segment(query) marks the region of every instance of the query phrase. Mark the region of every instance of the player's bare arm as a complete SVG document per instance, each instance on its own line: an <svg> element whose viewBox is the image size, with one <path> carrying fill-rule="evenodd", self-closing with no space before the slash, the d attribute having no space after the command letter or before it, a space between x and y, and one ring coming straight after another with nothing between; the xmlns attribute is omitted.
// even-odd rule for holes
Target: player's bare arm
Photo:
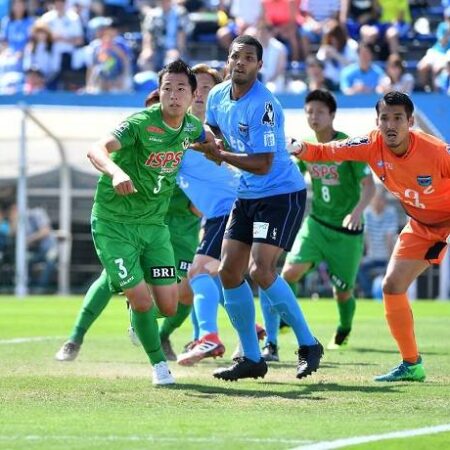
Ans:
<svg viewBox="0 0 450 450"><path fill-rule="evenodd" d="M271 169L274 156L274 153L243 154L239 154L233 153L223 150L219 150L221 161L225 162L233 166L246 171L259 175L263 175L268 173Z"/></svg>
<svg viewBox="0 0 450 450"><path fill-rule="evenodd" d="M115 137L111 136L103 140L98 141L89 151L87 156L95 168L111 178L113 187L118 195L128 195L137 192L130 178L118 165L113 162L109 156L109 154L121 150L121 144Z"/></svg>
<svg viewBox="0 0 450 450"><path fill-rule="evenodd" d="M365 209L369 204L371 200L375 193L375 184L372 175L369 175L362 179L361 183L362 187L360 199L356 205L352 212L345 217L343 222L343 226L350 230L358 230L362 228L362 216Z"/></svg>

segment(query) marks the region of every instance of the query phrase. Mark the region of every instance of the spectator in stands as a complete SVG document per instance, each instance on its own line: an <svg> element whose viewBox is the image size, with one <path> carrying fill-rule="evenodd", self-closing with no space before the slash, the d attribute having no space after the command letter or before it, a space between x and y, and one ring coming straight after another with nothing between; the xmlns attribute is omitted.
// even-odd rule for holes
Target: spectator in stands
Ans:
<svg viewBox="0 0 450 450"><path fill-rule="evenodd" d="M334 91L338 90L338 85L334 83L330 79L325 76L324 69L324 63L317 58L313 55L309 55L306 59L306 90L311 91L319 89L323 89L327 90Z"/></svg>
<svg viewBox="0 0 450 450"><path fill-rule="evenodd" d="M273 36L272 27L261 20L257 27L251 27L246 30L246 34L253 36L260 41L263 48L263 65L260 71L261 80L271 92L277 93L284 92L286 85L286 79L285 77L288 55L287 47Z"/></svg>
<svg viewBox="0 0 450 450"><path fill-rule="evenodd" d="M347 32L344 26L336 20L330 20L325 26L322 42L317 53L317 58L323 62L325 67L324 72L326 77L338 85L340 81L340 77L342 69L352 63L358 62L358 45L356 41L348 37Z"/></svg>
<svg viewBox="0 0 450 450"><path fill-rule="evenodd" d="M258 23L262 16L262 9L261 0L254 0L250 1L246 0L231 0L229 11L230 19L227 25L219 28L217 32L217 36L220 46L227 50L230 46L233 39L239 35L243 34L251 26L257 26Z"/></svg>
<svg viewBox="0 0 450 450"><path fill-rule="evenodd" d="M446 53L450 48L450 6L444 10L444 20L438 26L436 32L436 43L430 48L419 62L417 66L419 79L422 86L426 90L431 90L432 83L430 79L434 79L439 72L443 69L446 63Z"/></svg>
<svg viewBox="0 0 450 450"><path fill-rule="evenodd" d="M412 20L408 0L376 0L376 6L379 10L379 18L376 23L363 25L360 30L361 41L368 43L374 44L378 41L386 41L389 49L389 53L398 53L399 49L399 40L406 37L411 28L411 24Z"/></svg>
<svg viewBox="0 0 450 450"><path fill-rule="evenodd" d="M300 8L303 19L300 30L303 53L306 57L310 52L310 43L318 44L322 38L326 24L330 20L339 18L340 10L340 0L302 0Z"/></svg>
<svg viewBox="0 0 450 450"><path fill-rule="evenodd" d="M24 49L26 45L34 19L29 16L26 5L25 0L13 0L9 16L4 17L0 25L0 73L13 72L22 73L22 61Z"/></svg>
<svg viewBox="0 0 450 450"><path fill-rule="evenodd" d="M156 8L145 8L145 15L142 26L142 34L143 36L142 49L138 59L138 64L141 70L151 70L158 72L165 65L170 62L183 57L186 49L186 29L188 22L188 17L185 9L172 3L172 0L160 0Z"/></svg>
<svg viewBox="0 0 450 450"><path fill-rule="evenodd" d="M350 95L370 93L374 93L381 79L385 74L383 70L377 65L373 63L373 57L374 51L372 45L365 43L360 43L358 51L358 62L350 65L346 67L342 70L340 84L341 91L346 95Z"/></svg>
<svg viewBox="0 0 450 450"><path fill-rule="evenodd" d="M369 206L364 212L365 230L365 255L361 263L358 275L358 284L365 298L372 298L372 283L374 278L378 275L384 274L396 240L399 225L397 213L394 206L387 206L386 192L382 186L377 186L376 192Z"/></svg>
<svg viewBox="0 0 450 450"><path fill-rule="evenodd" d="M46 80L44 74L37 68L30 67L25 73L25 77L23 89L23 93L28 95L31 94L42 93L46 91Z"/></svg>
<svg viewBox="0 0 450 450"><path fill-rule="evenodd" d="M386 75L382 77L375 91L380 94L385 94L394 90L410 94L413 91L415 82L413 77L410 73L406 73L404 62L399 54L394 53L388 56L385 72L386 70Z"/></svg>
<svg viewBox="0 0 450 450"><path fill-rule="evenodd" d="M444 93L450 96L450 49L446 55L446 65L444 69L438 74L435 80L435 89L439 92Z"/></svg>
<svg viewBox="0 0 450 450"><path fill-rule="evenodd" d="M36 293L43 293L48 291L53 277L55 273L58 251L56 238L51 226L50 219L46 211L42 208L32 208L27 211L26 224L26 238L30 276L30 287L34 287ZM11 236L15 237L17 231L18 217L17 205L13 204L8 207L8 218ZM38 272L36 276L34 272Z"/></svg>
<svg viewBox="0 0 450 450"><path fill-rule="evenodd" d="M53 8L42 16L41 20L48 25L53 37L53 50L56 56L58 71L67 71L80 68L75 64L71 64L76 48L82 46L84 42L84 33L81 20L78 14L72 9L66 10L65 0L54 0Z"/></svg>
<svg viewBox="0 0 450 450"><path fill-rule="evenodd" d="M273 27L273 32L275 37L288 45L290 61L299 61L303 57L300 44L300 40L298 34L298 28L301 24L303 19L300 13L300 0L262 0L264 21Z"/></svg>
<svg viewBox="0 0 450 450"><path fill-rule="evenodd" d="M112 19L98 30L98 38L89 45L87 50L89 62L86 77L86 89L88 93L111 92L122 92L131 89L131 52L125 40L120 36L117 23Z"/></svg>
<svg viewBox="0 0 450 450"><path fill-rule="evenodd" d="M358 41L360 36L360 28L365 24L373 24L376 18L376 12L373 0L341 0L340 21L342 25L346 27L350 37Z"/></svg>
<svg viewBox="0 0 450 450"><path fill-rule="evenodd" d="M29 41L26 46L24 51L23 66L23 70L26 72L31 69L36 69L44 75L46 82L51 81L56 75L58 71L58 60L54 51L52 34L47 24L41 20L37 20L32 27Z"/></svg>

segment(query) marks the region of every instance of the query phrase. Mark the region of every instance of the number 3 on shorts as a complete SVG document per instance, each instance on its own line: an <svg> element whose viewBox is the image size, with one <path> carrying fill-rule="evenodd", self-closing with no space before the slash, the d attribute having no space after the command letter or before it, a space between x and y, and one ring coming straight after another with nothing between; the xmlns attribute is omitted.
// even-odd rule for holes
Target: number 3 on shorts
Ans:
<svg viewBox="0 0 450 450"><path fill-rule="evenodd" d="M118 272L119 277L122 279L126 278L128 274L127 270L123 263L124 263L123 258L118 258L114 260L115 264L119 265L118 266L119 271Z"/></svg>

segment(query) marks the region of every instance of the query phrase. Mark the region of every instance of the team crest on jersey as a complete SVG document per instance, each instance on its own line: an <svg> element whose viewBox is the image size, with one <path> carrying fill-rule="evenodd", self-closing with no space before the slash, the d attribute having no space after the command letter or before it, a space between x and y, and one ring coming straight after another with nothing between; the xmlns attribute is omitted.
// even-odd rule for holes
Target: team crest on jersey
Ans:
<svg viewBox="0 0 450 450"><path fill-rule="evenodd" d="M343 141L341 145L344 146L356 146L365 145L370 143L370 138L367 136L363 136L361 137L357 137L351 138L345 141Z"/></svg>
<svg viewBox="0 0 450 450"><path fill-rule="evenodd" d="M262 124L264 125L268 125L273 127L275 123L275 119L274 110L273 106L271 102L265 102L265 111L262 118Z"/></svg>
<svg viewBox="0 0 450 450"><path fill-rule="evenodd" d="M188 149L190 145L190 141L189 138L186 137L183 141L182 144L183 149L187 150Z"/></svg>
<svg viewBox="0 0 450 450"><path fill-rule="evenodd" d="M239 133L245 137L249 136L248 135L249 130L249 126L246 124L244 124L240 122L239 121L238 126Z"/></svg>
<svg viewBox="0 0 450 450"><path fill-rule="evenodd" d="M183 131L189 133L191 133L196 130L196 126L193 124L188 122L188 123L185 124Z"/></svg>
<svg viewBox="0 0 450 450"><path fill-rule="evenodd" d="M430 176L417 176L417 181L420 186L430 186L432 183L432 177Z"/></svg>

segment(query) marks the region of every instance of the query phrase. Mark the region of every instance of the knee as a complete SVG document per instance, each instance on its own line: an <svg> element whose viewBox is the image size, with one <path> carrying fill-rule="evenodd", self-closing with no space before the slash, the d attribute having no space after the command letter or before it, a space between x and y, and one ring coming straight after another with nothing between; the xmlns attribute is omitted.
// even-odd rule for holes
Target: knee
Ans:
<svg viewBox="0 0 450 450"><path fill-rule="evenodd" d="M221 265L218 272L222 284L224 288L228 288L226 289L237 287L242 281L242 280L239 274L238 274L229 267L227 266Z"/></svg>
<svg viewBox="0 0 450 450"><path fill-rule="evenodd" d="M394 277L390 275L386 275L383 279L382 284L382 290L384 294L393 294L397 293L396 290L396 285L397 285L396 281Z"/></svg>
<svg viewBox="0 0 450 450"><path fill-rule="evenodd" d="M158 308L162 315L166 316L167 317L175 316L177 311L177 309L178 303L176 298L175 301L170 302L166 302L159 304L158 303Z"/></svg>
<svg viewBox="0 0 450 450"><path fill-rule="evenodd" d="M275 275L274 271L267 267L256 264L254 264L251 268L249 273L252 280L259 286L265 289L269 287L273 283Z"/></svg>
<svg viewBox="0 0 450 450"><path fill-rule="evenodd" d="M126 296L131 306L134 311L143 313L148 311L152 307L152 302L150 294L146 295L143 295L134 289L126 290Z"/></svg>
<svg viewBox="0 0 450 450"><path fill-rule="evenodd" d="M298 269L297 271L293 266L289 266L282 269L282 277L289 283L298 281L299 277Z"/></svg>

